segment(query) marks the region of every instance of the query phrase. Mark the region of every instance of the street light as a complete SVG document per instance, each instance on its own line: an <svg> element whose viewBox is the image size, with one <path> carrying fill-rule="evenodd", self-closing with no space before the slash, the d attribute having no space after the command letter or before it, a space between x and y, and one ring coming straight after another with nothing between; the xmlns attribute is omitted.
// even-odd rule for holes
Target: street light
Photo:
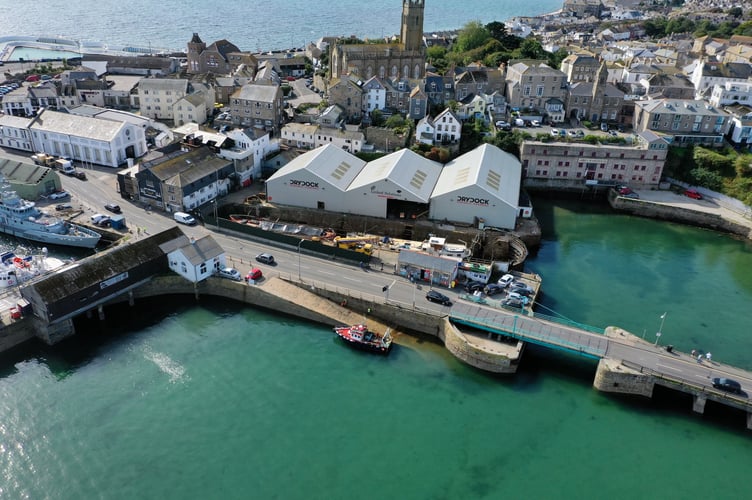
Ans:
<svg viewBox="0 0 752 500"><path fill-rule="evenodd" d="M301 254L300 250L301 248L301 244L306 240L302 239L298 243L297 247L298 259L298 280L301 281Z"/></svg>
<svg viewBox="0 0 752 500"><path fill-rule="evenodd" d="M662 330L667 312L664 312L661 316L661 321L660 325L659 330L656 334L656 340L654 345L657 345L660 338L662 334Z"/></svg>

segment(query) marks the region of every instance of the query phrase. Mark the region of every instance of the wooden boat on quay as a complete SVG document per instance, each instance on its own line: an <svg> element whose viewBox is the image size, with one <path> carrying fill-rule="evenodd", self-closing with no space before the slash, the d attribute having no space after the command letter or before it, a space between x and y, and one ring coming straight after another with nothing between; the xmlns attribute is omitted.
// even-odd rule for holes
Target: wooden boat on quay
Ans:
<svg viewBox="0 0 752 500"><path fill-rule="evenodd" d="M380 354L388 354L392 346L392 338L389 329L383 335L370 331L364 323L350 326L335 326L333 329L338 336L351 346L358 349Z"/></svg>

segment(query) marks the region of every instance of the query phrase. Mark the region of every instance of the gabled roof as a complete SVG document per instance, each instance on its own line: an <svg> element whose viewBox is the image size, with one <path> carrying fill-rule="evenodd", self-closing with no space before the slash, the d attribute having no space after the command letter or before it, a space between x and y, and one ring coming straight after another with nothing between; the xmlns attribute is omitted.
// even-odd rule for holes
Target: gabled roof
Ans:
<svg viewBox="0 0 752 500"><path fill-rule="evenodd" d="M111 141L115 139L121 130L125 127L124 123L115 121L81 116L44 109L30 126L30 129L72 135L79 137L104 141Z"/></svg>
<svg viewBox="0 0 752 500"><path fill-rule="evenodd" d="M0 159L0 177L17 184L22 184L35 185L46 179L51 169L49 167L45 167L30 163L27 163L12 159Z"/></svg>
<svg viewBox="0 0 752 500"><path fill-rule="evenodd" d="M233 93L232 97L243 100L270 103L275 101L280 88L275 85L247 84L241 87L240 89Z"/></svg>
<svg viewBox="0 0 752 500"><path fill-rule="evenodd" d="M443 168L441 164L427 159L409 149L405 148L367 163L350 185L347 191L368 186L387 179L399 187L404 192L410 192L419 202L428 203L435 185Z"/></svg>
<svg viewBox="0 0 752 500"><path fill-rule="evenodd" d="M211 50L215 50L221 54L226 61L227 59L227 54L233 52L240 52L239 48L227 40L223 39L214 42L206 48L207 51Z"/></svg>
<svg viewBox="0 0 752 500"><path fill-rule="evenodd" d="M189 80L185 79L163 78L144 78L139 81L139 89L144 89L162 91L171 91L183 94L187 93Z"/></svg>
<svg viewBox="0 0 752 500"><path fill-rule="evenodd" d="M315 175L324 181L338 188L342 191L346 190L352 181L362 170L366 162L338 147L332 144L327 144L299 156L281 168L269 178L267 182L300 171L305 170Z"/></svg>
<svg viewBox="0 0 752 500"><path fill-rule="evenodd" d="M436 197L451 193L460 189L476 185L493 196L513 206L518 204L521 179L521 163L517 158L490 144L484 144L453 160L445 165L434 189L432 197Z"/></svg>
<svg viewBox="0 0 752 500"><path fill-rule="evenodd" d="M164 243L160 245L160 249L166 254L176 251L180 251L193 266L197 266L201 264L212 260L224 254L224 250L221 247L211 235L207 235L197 240L190 239L184 235L172 240Z"/></svg>

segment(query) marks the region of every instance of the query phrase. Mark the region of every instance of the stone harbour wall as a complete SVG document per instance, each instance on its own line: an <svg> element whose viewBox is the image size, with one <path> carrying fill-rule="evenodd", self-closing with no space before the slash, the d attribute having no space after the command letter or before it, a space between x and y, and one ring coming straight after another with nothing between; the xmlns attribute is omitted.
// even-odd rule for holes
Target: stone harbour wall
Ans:
<svg viewBox="0 0 752 500"><path fill-rule="evenodd" d="M654 382L652 375L643 373L629 368L623 365L620 360L616 360L604 358L599 361L594 381L592 387L604 392L639 395L648 397L652 397Z"/></svg>

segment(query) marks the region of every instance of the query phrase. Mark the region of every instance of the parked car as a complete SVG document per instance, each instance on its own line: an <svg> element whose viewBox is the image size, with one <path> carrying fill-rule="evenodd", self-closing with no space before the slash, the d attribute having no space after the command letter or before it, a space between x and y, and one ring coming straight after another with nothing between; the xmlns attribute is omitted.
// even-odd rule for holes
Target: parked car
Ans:
<svg viewBox="0 0 752 500"><path fill-rule="evenodd" d="M512 127L511 124L505 121L497 121L495 125L497 129L507 131L511 130Z"/></svg>
<svg viewBox="0 0 752 500"><path fill-rule="evenodd" d="M507 298L501 301L502 305L510 307L522 308L523 306L523 301L517 298Z"/></svg>
<svg viewBox="0 0 752 500"><path fill-rule="evenodd" d="M256 255L255 260L259 262L264 263L268 265L274 265L275 263L274 257L271 254L267 253L262 253L258 255Z"/></svg>
<svg viewBox="0 0 752 500"><path fill-rule="evenodd" d="M607 123L603 122L600 125L600 130L604 132L606 132L609 130L608 125Z"/></svg>
<svg viewBox="0 0 752 500"><path fill-rule="evenodd" d="M104 227L108 226L111 222L110 217L104 214L97 213L91 216L91 222L95 225L99 226Z"/></svg>
<svg viewBox="0 0 752 500"><path fill-rule="evenodd" d="M637 192L631 191L633 192L626 193L628 194L620 195L626 198L634 199L638 199L640 198Z"/></svg>
<svg viewBox="0 0 752 500"><path fill-rule="evenodd" d="M49 199L55 200L65 198L70 196L69 192L63 191L56 191L58 192L54 192L49 195Z"/></svg>
<svg viewBox="0 0 752 500"><path fill-rule="evenodd" d="M242 279L240 272L236 269L229 267L223 267L218 270L217 273L218 276L223 278L230 279L234 281L241 281Z"/></svg>
<svg viewBox="0 0 752 500"><path fill-rule="evenodd" d="M55 206L55 210L60 211L70 210L73 208L71 204L67 203L63 203L65 204L59 204Z"/></svg>
<svg viewBox="0 0 752 500"><path fill-rule="evenodd" d="M519 300L522 304L527 299L522 297L524 296L516 292L508 292L506 298L503 300Z"/></svg>
<svg viewBox="0 0 752 500"><path fill-rule="evenodd" d="M520 282L516 282L511 284L508 288L509 291L518 293L521 295L528 296L534 294L534 289L527 285Z"/></svg>
<svg viewBox="0 0 752 500"><path fill-rule="evenodd" d="M514 125L519 127L523 127L525 126L525 122L523 119L519 118L515 118L514 123Z"/></svg>
<svg viewBox="0 0 752 500"><path fill-rule="evenodd" d="M497 295L498 294L503 292L504 291L504 287L498 284L492 284L494 283L487 285L484 289L484 293L489 296Z"/></svg>
<svg viewBox="0 0 752 500"><path fill-rule="evenodd" d="M121 208L116 204L112 203L108 203L104 205L105 209L117 214L121 213Z"/></svg>
<svg viewBox="0 0 752 500"><path fill-rule="evenodd" d="M625 195L629 194L633 192L631 188L627 186L623 185L617 187L618 193L621 195Z"/></svg>
<svg viewBox="0 0 752 500"><path fill-rule="evenodd" d="M732 379L726 378L713 378L712 383L713 387L721 390L738 394L742 394L742 390L741 385L738 381Z"/></svg>
<svg viewBox="0 0 752 500"><path fill-rule="evenodd" d="M257 281L262 278L263 274L260 268L252 268L247 274L245 278L246 281Z"/></svg>
<svg viewBox="0 0 752 500"><path fill-rule="evenodd" d="M610 130L608 133L609 135L614 136L618 136L617 132L614 130Z"/></svg>
<svg viewBox="0 0 752 500"><path fill-rule="evenodd" d="M556 128L552 128L550 132L551 135L555 137L559 137L560 134L559 129Z"/></svg>
<svg viewBox="0 0 752 500"><path fill-rule="evenodd" d="M577 130L576 132L576 136L580 138L584 137L585 135L584 131L582 130Z"/></svg>
<svg viewBox="0 0 752 500"><path fill-rule="evenodd" d="M480 290L481 291L483 290L485 285L482 283L473 281L469 281L464 285L465 290L469 293L473 293Z"/></svg>
<svg viewBox="0 0 752 500"><path fill-rule="evenodd" d="M85 172L84 172L80 170L75 170L71 175L76 178L82 180L87 180L87 176L86 176Z"/></svg>
<svg viewBox="0 0 752 500"><path fill-rule="evenodd" d="M515 277L510 274L506 274L502 276L502 277L498 279L497 284L501 285L502 287L506 287L515 281Z"/></svg>
<svg viewBox="0 0 752 500"><path fill-rule="evenodd" d="M541 126L541 122L538 120L532 120L531 123L533 127L539 127Z"/></svg>
<svg viewBox="0 0 752 500"><path fill-rule="evenodd" d="M693 199L699 200L703 200L703 196L697 190L690 188L685 190L684 195Z"/></svg>
<svg viewBox="0 0 752 500"><path fill-rule="evenodd" d="M577 132L578 131L573 130L569 130L567 133L567 134L570 138L574 138L578 137Z"/></svg>
<svg viewBox="0 0 752 500"><path fill-rule="evenodd" d="M437 303L448 306L451 306L452 304L451 300L445 295L438 292L434 290L429 290L426 295L426 299L431 302Z"/></svg>

